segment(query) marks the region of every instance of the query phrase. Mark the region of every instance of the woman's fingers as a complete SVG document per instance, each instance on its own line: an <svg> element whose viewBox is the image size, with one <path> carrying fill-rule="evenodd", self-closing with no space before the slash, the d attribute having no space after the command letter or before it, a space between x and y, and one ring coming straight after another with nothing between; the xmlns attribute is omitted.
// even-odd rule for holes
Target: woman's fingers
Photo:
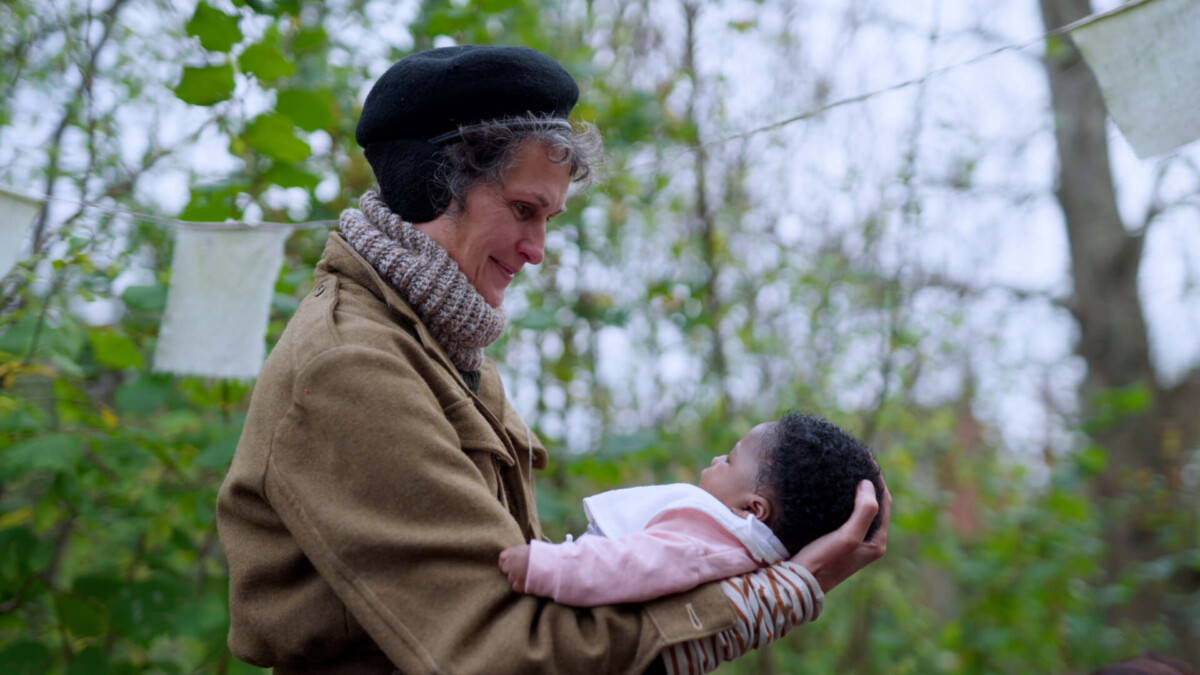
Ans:
<svg viewBox="0 0 1200 675"><path fill-rule="evenodd" d="M858 486L854 510L849 519L838 531L856 544L863 541L870 526L876 515L880 511L880 506L876 498L873 484L867 480L863 480Z"/></svg>
<svg viewBox="0 0 1200 675"><path fill-rule="evenodd" d="M880 527L872 538L871 543L875 544L878 548L878 557L882 557L886 549L887 535L890 518L890 514L892 503L892 497L881 474L880 479L883 486L883 499L880 508Z"/></svg>
<svg viewBox="0 0 1200 675"><path fill-rule="evenodd" d="M883 505L876 498L873 483L864 480L858 487L854 510L846 523L837 530L817 539L802 549L791 560L809 570L817 580L824 592L828 592L837 585L883 555L886 548L887 519L890 514L890 496L885 487ZM882 507L884 516L880 528L869 542L863 540L871 523Z"/></svg>

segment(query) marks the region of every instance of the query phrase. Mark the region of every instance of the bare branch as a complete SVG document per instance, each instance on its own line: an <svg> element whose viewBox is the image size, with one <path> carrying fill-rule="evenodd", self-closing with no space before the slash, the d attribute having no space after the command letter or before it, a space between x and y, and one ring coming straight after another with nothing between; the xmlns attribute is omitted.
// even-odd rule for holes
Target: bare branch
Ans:
<svg viewBox="0 0 1200 675"><path fill-rule="evenodd" d="M1181 155L1176 155L1159 163L1156 168L1151 189L1151 197L1146 212L1134 232L1133 236L1144 237L1147 233L1151 225L1163 215L1180 207L1195 207L1200 206L1200 199L1193 194L1170 203L1164 203L1162 191L1166 181L1166 177L1171 168L1181 166L1188 168L1200 181L1200 169L1191 158Z"/></svg>
<svg viewBox="0 0 1200 675"><path fill-rule="evenodd" d="M49 164L47 168L44 193L48 198L40 210L33 232L33 251L35 255L41 251L45 244L43 239L49 216L49 205L59 173L59 162L63 134L78 113L78 99L85 97L89 98L99 55L108 42L119 11L128 0L115 0L103 14L103 29L101 35L92 49L75 95L76 100L69 105L52 135L48 152Z"/></svg>
<svg viewBox="0 0 1200 675"><path fill-rule="evenodd" d="M953 292L961 298L978 298L990 292L1002 292L1020 301L1042 301L1063 310L1072 311L1070 300L1049 291L1020 288L998 284L990 284L979 286L935 274L904 282L911 288L918 290L929 288L934 289L941 289Z"/></svg>

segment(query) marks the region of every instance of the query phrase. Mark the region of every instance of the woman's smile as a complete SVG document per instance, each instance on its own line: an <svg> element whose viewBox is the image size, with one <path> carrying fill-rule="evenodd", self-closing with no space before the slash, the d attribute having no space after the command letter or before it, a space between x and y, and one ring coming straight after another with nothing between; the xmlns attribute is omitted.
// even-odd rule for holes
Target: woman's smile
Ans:
<svg viewBox="0 0 1200 675"><path fill-rule="evenodd" d="M491 262L498 268L503 276L510 281L511 281L519 269L519 265L517 268L510 267L494 257L490 257Z"/></svg>

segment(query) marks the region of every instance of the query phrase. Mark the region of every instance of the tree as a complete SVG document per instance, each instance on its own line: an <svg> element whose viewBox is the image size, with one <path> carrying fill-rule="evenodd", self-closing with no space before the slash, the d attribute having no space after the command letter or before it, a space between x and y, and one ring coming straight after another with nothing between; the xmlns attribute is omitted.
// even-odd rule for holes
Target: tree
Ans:
<svg viewBox="0 0 1200 675"><path fill-rule="evenodd" d="M1035 288L1008 289L971 274L995 256L993 234L1026 215L1025 203L1053 200L1041 165L1022 153L1031 138L1049 141L1049 116L1023 115L988 78L1013 73L989 61L924 79L953 50L979 54L1011 40L983 29L973 10L919 12L872 0L833 7L790 0L421 0L404 19L391 2L299 3L292 0L211 0L186 6L154 0L110 0L109 4L13 2L0 7L0 51L15 68L0 81L0 180L29 190L195 221L332 219L372 185L371 171L352 139L358 100L374 76L407 52L448 42L527 44L553 55L581 80L577 118L596 123L607 140L607 169L600 184L553 222L542 269L523 271L508 297L509 329L491 349L518 409L551 450L551 465L538 484L539 512L551 538L584 529L581 496L626 485L689 480L751 426L793 407L817 411L871 442L896 497L888 558L831 595L823 619L726 672L1081 673L1144 648L1168 646L1171 636L1131 624L1132 609L1110 623L1101 610L1136 587L1151 592L1142 624L1196 596L1184 575L1196 568L1195 494L1173 487L1195 437L1196 373L1176 388L1155 384L1135 288L1142 228L1121 229L1108 177L1098 97L1066 88L1054 99L1064 146L1061 196L1075 255L1070 302ZM239 436L251 384L159 375L149 370L171 272L172 229L132 216L59 204L47 210L29 256L0 286L0 662L30 672L244 671L226 650L225 568L213 527L214 494ZM1079 447L1069 428L1051 428L1041 453L1025 453L1007 435L1024 424L995 411L994 402L1013 370L1036 370L1064 401L1027 392L1050 426L1082 419L1089 441ZM1066 343L1050 364L1004 354L1010 315L1036 340L1048 341L1046 327L1020 314L1032 305L1069 323L1068 303L1080 318L1079 355L1095 364L1080 390L1089 407L1073 411L1075 366ZM309 286L325 232L309 229L292 235L272 305L268 342L274 341ZM1101 538L1135 542L1150 529L1155 546L1134 551L1107 575ZM1055 39L1045 61L1067 83L1083 69L1066 40ZM1012 84L1040 105L1041 62L1031 58ZM859 100L857 95L901 80L920 83ZM984 107L1005 121L999 133L979 122ZM952 254L945 269L923 254L936 247ZM1151 488L1122 482L1123 470L1150 478ZM1110 485L1126 506L1083 488ZM1176 513L1146 505L1165 495L1176 501ZM79 309L95 301L115 311L85 316ZM1117 326L1107 307L1135 319Z"/></svg>
<svg viewBox="0 0 1200 675"><path fill-rule="evenodd" d="M1094 492L1105 521L1106 567L1109 583L1127 585L1131 597L1113 608L1114 619L1147 628L1167 617L1180 655L1200 663L1200 634L1194 621L1200 573L1176 554L1196 546L1199 518L1183 497L1181 471L1200 440L1200 368L1193 368L1176 387L1161 387L1150 357L1148 332L1138 287L1145 237L1163 208L1156 202L1141 222L1125 224L1118 209L1110 161L1105 106L1094 76L1067 35L1051 41L1044 60L1052 98L1059 163L1055 194L1061 206L1070 244L1073 291L1069 306L1080 327L1076 351L1087 363L1087 375L1080 388L1089 437L1106 453L1107 463L1094 482ZM1041 0L1042 17L1047 30L1066 25L1091 13L1090 0ZM1148 574L1149 563L1169 563L1168 574Z"/></svg>

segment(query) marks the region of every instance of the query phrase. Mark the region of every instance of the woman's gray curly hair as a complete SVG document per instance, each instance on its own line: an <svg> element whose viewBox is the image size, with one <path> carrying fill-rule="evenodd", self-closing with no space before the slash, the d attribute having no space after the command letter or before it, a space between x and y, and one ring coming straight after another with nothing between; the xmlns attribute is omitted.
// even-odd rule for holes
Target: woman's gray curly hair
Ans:
<svg viewBox="0 0 1200 675"><path fill-rule="evenodd" d="M543 143L551 162L569 165L571 182L584 185L589 184L601 159L602 140L594 125L587 122L571 124L560 118L529 114L524 116L459 127L461 140L444 146L436 155L438 166L434 176L434 185L450 197L452 211L459 212L465 209L467 193L478 184L485 182L502 185L507 174L515 165L517 151L527 140Z"/></svg>

